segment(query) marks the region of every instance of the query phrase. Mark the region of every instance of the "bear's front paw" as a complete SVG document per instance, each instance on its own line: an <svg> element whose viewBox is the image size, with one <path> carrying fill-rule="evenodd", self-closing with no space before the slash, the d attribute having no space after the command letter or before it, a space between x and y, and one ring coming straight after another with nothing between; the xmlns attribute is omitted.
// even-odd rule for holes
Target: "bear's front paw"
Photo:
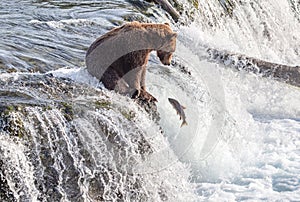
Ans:
<svg viewBox="0 0 300 202"><path fill-rule="evenodd" d="M149 102L157 102L157 99L149 93L147 91L143 90L140 91L140 96L139 97Z"/></svg>

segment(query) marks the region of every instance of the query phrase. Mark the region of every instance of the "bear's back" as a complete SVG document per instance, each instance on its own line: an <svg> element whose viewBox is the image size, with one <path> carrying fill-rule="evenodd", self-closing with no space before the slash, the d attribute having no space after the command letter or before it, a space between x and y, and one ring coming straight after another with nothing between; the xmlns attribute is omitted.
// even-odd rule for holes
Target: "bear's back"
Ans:
<svg viewBox="0 0 300 202"><path fill-rule="evenodd" d="M86 57L87 56L98 46L102 43L110 38L111 38L118 35L120 31L123 27L122 25L121 27L115 28L106 33L98 38L91 44L86 53Z"/></svg>
<svg viewBox="0 0 300 202"><path fill-rule="evenodd" d="M173 32L169 25L167 23L165 24L144 23L139 23L141 22L134 21L134 22L127 23L119 27L115 28L111 30L105 34L96 39L91 45L88 49L86 55L87 57L94 49L105 41L109 40L111 38L116 37L123 32L125 32L135 30L141 32L148 32L148 30L156 30L155 32L159 33L162 37L164 37L169 34L173 34Z"/></svg>

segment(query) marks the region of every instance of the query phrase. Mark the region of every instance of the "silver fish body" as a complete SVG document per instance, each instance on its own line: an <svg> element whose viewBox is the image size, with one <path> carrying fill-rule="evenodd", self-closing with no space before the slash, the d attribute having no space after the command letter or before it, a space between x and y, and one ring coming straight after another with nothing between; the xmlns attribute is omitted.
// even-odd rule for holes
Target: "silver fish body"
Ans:
<svg viewBox="0 0 300 202"><path fill-rule="evenodd" d="M168 99L170 103L179 115L180 116L180 120L182 119L183 121L181 125L181 127L184 125L188 125L186 121L186 117L184 111L185 107L180 104L177 100L170 98L168 98Z"/></svg>

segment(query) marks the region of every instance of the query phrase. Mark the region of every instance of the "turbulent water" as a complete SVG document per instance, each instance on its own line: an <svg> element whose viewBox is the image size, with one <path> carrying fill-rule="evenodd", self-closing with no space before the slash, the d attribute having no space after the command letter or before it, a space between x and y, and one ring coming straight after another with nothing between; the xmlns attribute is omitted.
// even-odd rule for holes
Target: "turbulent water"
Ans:
<svg viewBox="0 0 300 202"><path fill-rule="evenodd" d="M236 63L240 62L240 55L294 67L300 65L300 2L295 0L269 1L193 1L181 0L175 6L182 15L176 24L169 14L159 6L145 1L59 1L0 1L0 33L2 37L0 47L0 201L300 201L300 91L298 87L252 73L229 68L225 61L212 60L209 50L213 49L236 54ZM151 55L147 75L147 88L158 100L157 113L151 114L131 99L106 90L98 81L86 72L84 59L86 50L97 37L114 27L133 20L148 22L168 22L179 35L176 50L171 67L162 66L155 55ZM181 121L168 101L169 97L175 98L186 107L187 126L180 127Z"/></svg>

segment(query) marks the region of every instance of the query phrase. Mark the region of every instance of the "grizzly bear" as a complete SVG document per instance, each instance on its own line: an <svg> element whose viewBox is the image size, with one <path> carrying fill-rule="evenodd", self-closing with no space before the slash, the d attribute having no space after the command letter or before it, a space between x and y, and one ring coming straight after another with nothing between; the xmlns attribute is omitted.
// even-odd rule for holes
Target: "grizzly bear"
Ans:
<svg viewBox="0 0 300 202"><path fill-rule="evenodd" d="M128 94L133 98L141 98L148 101L158 101L151 94L146 91L145 79L146 75L146 67L149 57L151 51L156 51L161 62L165 65L170 65L173 53L175 52L177 35L170 27L168 23L162 24L131 22L132 23L127 23L120 27L113 29L100 37L93 42L87 51L86 56L86 64L88 72L100 80L107 89L116 91L123 94Z"/></svg>

